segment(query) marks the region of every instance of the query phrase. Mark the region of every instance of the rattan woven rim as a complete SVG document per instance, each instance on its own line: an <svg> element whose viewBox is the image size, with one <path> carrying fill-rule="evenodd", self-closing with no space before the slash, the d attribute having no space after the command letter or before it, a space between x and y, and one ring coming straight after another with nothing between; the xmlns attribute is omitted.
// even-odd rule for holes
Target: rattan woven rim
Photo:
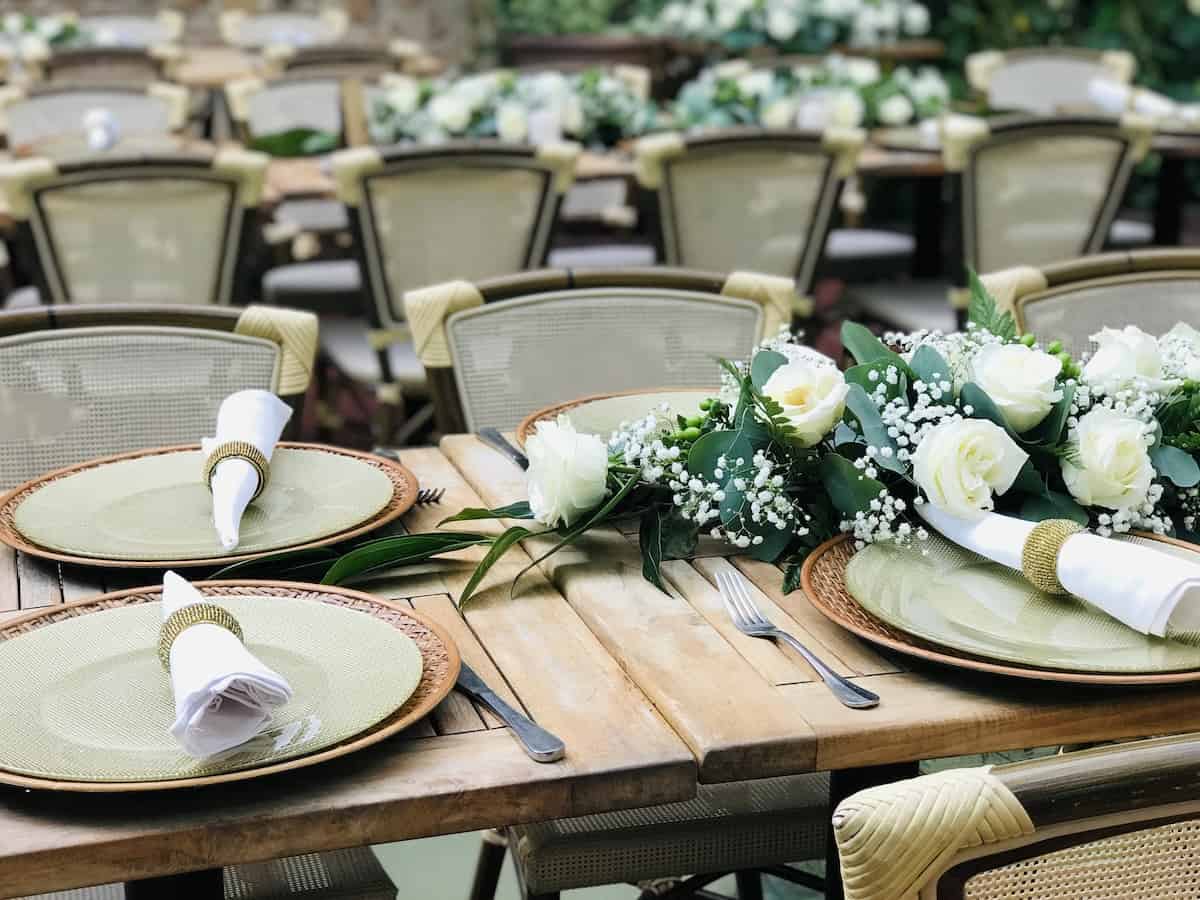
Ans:
<svg viewBox="0 0 1200 900"><path fill-rule="evenodd" d="M183 568L206 567L214 569L234 563L257 559L277 553L327 546L367 534L400 517L415 504L419 487L417 477L398 461L355 450L314 443L280 442L278 447L326 452L362 460L385 473L393 484L392 498L382 510L358 525L309 542L252 553L181 560L158 559L120 560L70 554L44 547L31 542L16 528L14 520L16 509L24 499L49 483L85 470L120 461L170 453L199 451L197 444L146 449L100 458L53 471L16 487L0 498L0 542L34 556L78 565L111 568Z"/></svg>
<svg viewBox="0 0 1200 900"><path fill-rule="evenodd" d="M533 433L538 422L553 419L578 407L592 402L620 397L671 392L693 392L715 397L720 388L670 387L632 389L624 391L600 393L545 407L528 415L518 424L515 435L518 444L524 448L528 436Z"/></svg>
<svg viewBox="0 0 1200 900"><path fill-rule="evenodd" d="M943 665L1033 680L1116 686L1180 684L1200 681L1200 670L1150 674L1106 674L1026 667L998 662L951 649L909 634L884 622L863 609L846 589L844 578L846 566L854 553L851 535L840 535L818 546L805 561L801 574L802 588L810 603L830 620L867 641L905 654ZM1196 546L1185 541L1141 533L1140 536L1197 550Z"/></svg>
<svg viewBox="0 0 1200 900"><path fill-rule="evenodd" d="M462 661L453 639L441 625L403 606L356 591L337 587L277 581L215 581L194 584L207 597L270 595L332 604L372 615L406 633L417 645L422 657L422 675L414 692L399 709L379 723L341 743L310 754L259 767L208 776L140 782L86 782L43 779L0 770L0 783L31 789L92 793L141 792L201 787L256 778L315 765L369 747L416 723L436 707L454 687ZM161 585L123 590L48 608L12 620L0 626L0 642L67 618L114 608L161 600Z"/></svg>

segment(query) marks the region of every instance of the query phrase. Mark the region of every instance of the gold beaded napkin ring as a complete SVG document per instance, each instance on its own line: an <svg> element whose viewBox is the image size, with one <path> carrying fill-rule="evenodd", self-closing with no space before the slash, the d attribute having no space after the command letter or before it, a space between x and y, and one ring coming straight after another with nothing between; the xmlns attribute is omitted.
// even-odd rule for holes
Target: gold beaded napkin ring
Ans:
<svg viewBox="0 0 1200 900"><path fill-rule="evenodd" d="M212 624L230 631L238 640L244 643L244 636L239 622L228 610L214 603L193 603L177 610L166 619L161 628L158 645L158 654L164 668L169 671L171 647L180 634L192 626L202 624Z"/></svg>
<svg viewBox="0 0 1200 900"><path fill-rule="evenodd" d="M1050 594L1070 594L1059 581L1057 574L1057 560L1063 544L1073 535L1085 531L1077 522L1064 519L1050 519L1037 523L1027 538L1022 551L1022 570L1025 577L1036 587Z"/></svg>
<svg viewBox="0 0 1200 900"><path fill-rule="evenodd" d="M251 503L259 497L267 484L269 473L269 462L264 454L252 443L245 441L229 441L219 445L210 453L205 461L203 472L203 482L211 489L212 476L218 464L226 459L237 458L245 460L254 468L258 476L258 485L251 499Z"/></svg>

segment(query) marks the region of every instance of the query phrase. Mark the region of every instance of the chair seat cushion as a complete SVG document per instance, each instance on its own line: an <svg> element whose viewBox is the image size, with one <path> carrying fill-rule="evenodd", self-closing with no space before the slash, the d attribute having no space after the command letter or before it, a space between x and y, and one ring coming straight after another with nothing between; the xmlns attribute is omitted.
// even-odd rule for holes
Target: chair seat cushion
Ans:
<svg viewBox="0 0 1200 900"><path fill-rule="evenodd" d="M331 359L341 372L353 380L366 384L378 384L383 380L378 354L368 343L368 324L363 318L344 316L322 316L320 323L320 344L322 352ZM393 376L406 396L423 396L428 394L428 384L424 368L417 356L411 341L389 345L388 358Z"/></svg>
<svg viewBox="0 0 1200 900"><path fill-rule="evenodd" d="M914 331L922 329L936 329L945 332L953 331L957 326L956 316L947 296L951 286L947 282L931 280L923 281L893 281L856 285L847 292L848 303L862 314L904 331Z"/></svg>
<svg viewBox="0 0 1200 900"><path fill-rule="evenodd" d="M824 857L828 816L829 779L825 773L716 785L700 785L695 799L679 803L554 821L509 829L509 845L529 892L538 894L612 883L632 882L692 873L727 871Z"/></svg>
<svg viewBox="0 0 1200 900"><path fill-rule="evenodd" d="M262 285L264 301L269 304L306 309L320 313L333 312L360 314L367 308L359 267L355 260L327 260L286 265L268 271L263 278Z"/></svg>
<svg viewBox="0 0 1200 900"><path fill-rule="evenodd" d="M608 268L649 267L655 264L655 251L652 246L632 244L569 247L553 250L548 256L548 266L552 268Z"/></svg>
<svg viewBox="0 0 1200 900"><path fill-rule="evenodd" d="M827 258L840 261L850 259L911 256L915 249L915 239L910 235L901 232L877 229L849 228L840 228L829 231L824 251Z"/></svg>
<svg viewBox="0 0 1200 900"><path fill-rule="evenodd" d="M41 298L38 289L31 285L14 290L4 301L3 308L8 310L25 309L41 305Z"/></svg>
<svg viewBox="0 0 1200 900"><path fill-rule="evenodd" d="M1108 236L1108 243L1115 246L1138 246L1153 243L1154 231L1152 224L1132 219L1117 219L1113 221Z"/></svg>

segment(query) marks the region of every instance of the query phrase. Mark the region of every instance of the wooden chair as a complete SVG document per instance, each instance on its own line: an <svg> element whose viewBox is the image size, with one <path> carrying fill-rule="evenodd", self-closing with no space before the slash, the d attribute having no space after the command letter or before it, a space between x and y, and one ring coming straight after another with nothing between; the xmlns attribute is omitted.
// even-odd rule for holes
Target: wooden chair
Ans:
<svg viewBox="0 0 1200 900"><path fill-rule="evenodd" d="M291 44L269 44L262 49L265 72L272 77L305 75L340 78L354 77L363 80L374 80L387 73L399 72L417 75L430 75L440 68L440 63L426 52L420 43L404 39L395 39L384 45L351 44L345 43L298 46Z"/></svg>
<svg viewBox="0 0 1200 900"><path fill-rule="evenodd" d="M260 49L269 45L289 44L299 46L334 43L344 39L350 22L347 15L342 9L328 8L317 14L283 12L250 14L242 10L224 10L219 17L218 23L222 41L232 46L254 49Z"/></svg>
<svg viewBox="0 0 1200 900"><path fill-rule="evenodd" d="M180 11L173 9L160 9L155 14L95 13L81 16L78 23L81 31L90 36L92 43L99 46L139 47L144 48L165 45L177 45L183 40L186 21L185 16Z"/></svg>
<svg viewBox="0 0 1200 900"><path fill-rule="evenodd" d="M1010 118L992 121L959 116L948 119L943 128L943 160L955 196L954 271L951 281L915 281L906 283L856 286L851 297L861 311L875 319L908 331L923 328L953 329L967 301L965 267L984 272L1020 265L1038 265L1101 251L1135 165L1148 151L1153 130L1146 121L1132 117L1120 121L1098 118Z"/></svg>
<svg viewBox="0 0 1200 900"><path fill-rule="evenodd" d="M1133 324L1152 334L1162 334L1178 322L1200 323L1200 251L1188 247L1104 254L1039 267L1021 266L982 276L983 281L1001 306L1012 311L1020 329L1037 334L1043 341L1058 339L1073 356L1094 348L1089 336L1114 323Z"/></svg>
<svg viewBox="0 0 1200 900"><path fill-rule="evenodd" d="M1137 62L1133 54L1123 50L1098 50L1072 47L1049 46L1005 50L986 50L971 54L965 61L966 78L970 86L993 110L1018 111L1041 115L1097 113L1089 93L1089 82L1098 77L1129 84L1135 75Z"/></svg>
<svg viewBox="0 0 1200 900"><path fill-rule="evenodd" d="M90 46L51 48L48 52L35 58L26 57L25 62L31 79L35 82L89 84L122 84L141 85L172 80L175 65L182 56L182 50L176 44L159 44L147 47L125 46Z"/></svg>
<svg viewBox="0 0 1200 900"><path fill-rule="evenodd" d="M41 157L0 164L0 183L16 226L18 251L33 269L37 293L48 304L135 302L187 305L228 305L232 300L240 249L255 232L267 158L235 147L216 152L162 156L109 156L59 164ZM7 305L28 304L33 299L19 291Z"/></svg>
<svg viewBox="0 0 1200 900"><path fill-rule="evenodd" d="M341 371L356 382L372 387L384 405L385 419L399 412L403 397L428 397L425 373L409 338L402 299L406 290L456 277L478 279L542 265L561 199L573 179L578 147L567 143L532 147L483 141L449 143L432 147L354 148L332 156L339 198L345 205L358 259L354 260L295 264L269 272L262 283L266 301L304 308L340 304L345 316L324 318L322 347ZM370 328L360 316L366 312Z"/></svg>
<svg viewBox="0 0 1200 900"><path fill-rule="evenodd" d="M840 803L832 819L848 900L909 897L921 900L965 900L969 898L1020 898L1024 900L1154 900L1197 896L1200 823L1200 736L1187 735L1115 745L993 768L951 770L862 791Z"/></svg>
<svg viewBox="0 0 1200 900"><path fill-rule="evenodd" d="M667 264L721 270L745 269L794 278L801 295L807 297L843 181L853 173L865 134L859 129L831 128L823 132L750 129L719 132L686 138L673 132L643 137L636 145L637 175L642 188L656 192L661 240L661 257Z"/></svg>
<svg viewBox="0 0 1200 900"><path fill-rule="evenodd" d="M146 84L97 84L84 81L42 84L28 87L13 85L0 88L0 141L11 150L26 154L37 153L64 156L80 155L87 152L84 118L90 110L103 109L112 117L120 137L151 138L180 134L186 125L189 107L188 89L176 85L158 82Z"/></svg>
<svg viewBox="0 0 1200 900"><path fill-rule="evenodd" d="M512 428L527 414L543 406L599 392L652 387L710 387L719 381L717 358L744 359L764 336L774 335L789 322L797 291L791 279L745 272L725 276L680 269L650 268L625 270L543 270L476 282L457 281L407 292L404 297L406 316L437 407L438 429L449 434L486 427Z"/></svg>
<svg viewBox="0 0 1200 900"><path fill-rule="evenodd" d="M317 341L317 319L311 313L259 306L239 310L210 307L111 305L43 307L0 313L0 409L4 409L4 453L0 455L0 492L56 468L103 456L142 448L193 442L211 431L219 404L229 394L244 388L268 389L286 398L302 398L310 380Z"/></svg>

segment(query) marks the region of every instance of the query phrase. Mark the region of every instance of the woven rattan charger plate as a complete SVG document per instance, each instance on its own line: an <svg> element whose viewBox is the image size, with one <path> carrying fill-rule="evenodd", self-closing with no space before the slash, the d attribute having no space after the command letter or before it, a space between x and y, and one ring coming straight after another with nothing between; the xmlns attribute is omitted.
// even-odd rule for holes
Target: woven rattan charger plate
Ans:
<svg viewBox="0 0 1200 900"><path fill-rule="evenodd" d="M68 552L39 545L22 534L15 524L16 510L21 503L46 485L75 474L117 462L167 454L199 451L198 444L148 449L115 455L56 470L15 488L0 498L0 541L28 554L58 561L88 566L132 568L183 568L205 566L213 568L260 557L285 550L299 550L335 544L365 535L400 517L412 507L417 498L418 484L417 477L399 462L371 454L327 445L291 442L280 442L279 448L315 451L338 455L370 465L389 478L392 488L391 497L383 507L357 524L309 541L254 552L180 559L162 558L114 559Z"/></svg>
<svg viewBox="0 0 1200 900"><path fill-rule="evenodd" d="M1200 682L1200 670L1193 670L1146 674L1127 673L1113 674L1091 673L1010 665L960 652L922 639L895 628L866 611L846 589L845 578L846 566L855 553L851 536L843 534L820 545L807 558L802 569L802 588L814 607L832 621L869 642L942 665L1034 680L1103 685L1158 685ZM1170 538L1156 538L1161 541L1193 546Z"/></svg>
<svg viewBox="0 0 1200 900"><path fill-rule="evenodd" d="M359 592L341 588L272 581L196 582L195 586L208 597L277 597L323 603L367 614L400 630L414 642L422 656L422 671L418 685L402 706L371 727L339 743L311 753L268 764L211 775L149 781L69 781L28 776L0 769L0 783L26 788L93 793L167 790L198 787L250 779L310 766L352 753L384 740L420 720L448 695L454 686L462 660L452 639L441 626L405 607ZM50 608L6 622L0 629L0 642L64 620L93 613L161 600L161 587L129 589Z"/></svg>
<svg viewBox="0 0 1200 900"><path fill-rule="evenodd" d="M563 414L568 414L573 410L596 402L628 397L645 397L647 402L642 414L648 413L656 402L655 398L664 399L667 394L695 394L698 400L718 394L719 388L667 388L634 389L626 391L595 394L542 408L530 414L518 424L516 431L516 441L524 448L527 439L534 431L539 421L551 421ZM620 424L614 421L613 428ZM601 436L608 439L606 434Z"/></svg>

